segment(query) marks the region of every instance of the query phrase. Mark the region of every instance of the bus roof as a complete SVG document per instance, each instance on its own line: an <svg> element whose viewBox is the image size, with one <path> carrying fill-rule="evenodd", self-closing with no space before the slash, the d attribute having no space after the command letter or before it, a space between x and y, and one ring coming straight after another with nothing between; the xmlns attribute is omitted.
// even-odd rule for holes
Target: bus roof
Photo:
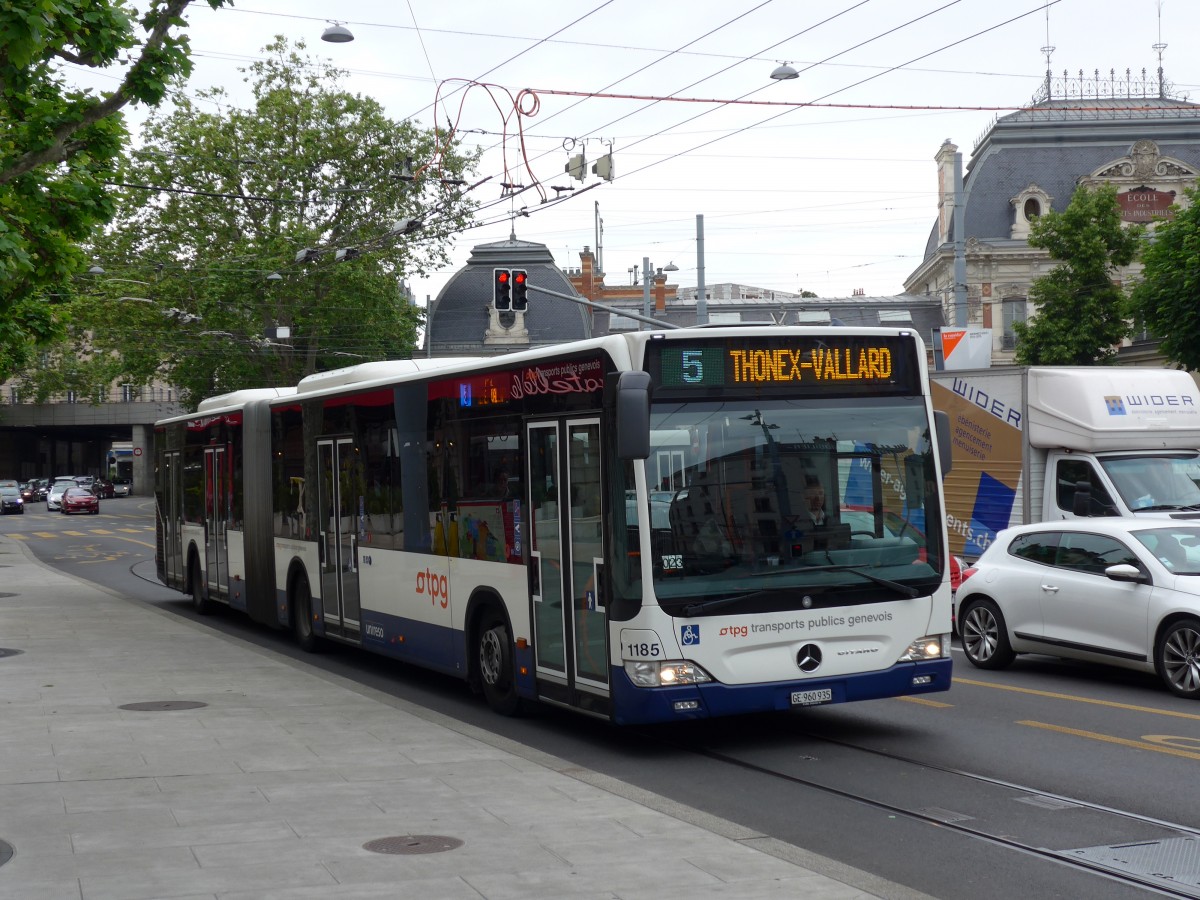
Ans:
<svg viewBox="0 0 1200 900"><path fill-rule="evenodd" d="M281 387L279 388L265 388L245 389L211 397L204 399L198 404L196 412L205 412L213 410L240 406L250 401L264 399L275 399L292 395L296 393L296 387Z"/></svg>
<svg viewBox="0 0 1200 900"><path fill-rule="evenodd" d="M461 364L478 365L489 359L484 357L441 357L369 362L313 374L302 379L294 392L305 394L341 386L400 377L420 372L434 370Z"/></svg>

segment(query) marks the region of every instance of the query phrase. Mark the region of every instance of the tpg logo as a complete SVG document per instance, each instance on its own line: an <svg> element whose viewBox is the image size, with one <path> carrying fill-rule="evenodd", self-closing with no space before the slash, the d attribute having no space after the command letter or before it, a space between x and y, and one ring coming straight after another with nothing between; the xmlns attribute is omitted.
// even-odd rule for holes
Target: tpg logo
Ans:
<svg viewBox="0 0 1200 900"><path fill-rule="evenodd" d="M432 604L440 603L441 608L446 609L448 605L448 578L444 575L440 575L429 570L417 573L416 580L416 594L429 594Z"/></svg>

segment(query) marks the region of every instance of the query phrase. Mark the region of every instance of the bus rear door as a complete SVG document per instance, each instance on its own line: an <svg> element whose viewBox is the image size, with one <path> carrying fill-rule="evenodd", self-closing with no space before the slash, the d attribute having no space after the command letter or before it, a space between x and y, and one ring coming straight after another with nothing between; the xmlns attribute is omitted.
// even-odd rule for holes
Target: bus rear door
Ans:
<svg viewBox="0 0 1200 900"><path fill-rule="evenodd" d="M363 469L361 459L351 438L323 438L317 440L318 482L318 511L322 609L326 634L335 635L356 641L361 639L358 528L360 510L356 506L361 492L355 487L363 485Z"/></svg>

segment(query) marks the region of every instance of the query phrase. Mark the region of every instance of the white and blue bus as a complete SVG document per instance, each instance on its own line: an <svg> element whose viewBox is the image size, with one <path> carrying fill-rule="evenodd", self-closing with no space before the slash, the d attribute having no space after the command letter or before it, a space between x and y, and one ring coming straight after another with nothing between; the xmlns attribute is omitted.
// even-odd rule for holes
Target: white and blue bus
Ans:
<svg viewBox="0 0 1200 900"><path fill-rule="evenodd" d="M912 330L750 326L634 332L494 357L370 363L311 376L294 388L245 391L205 400L195 413L156 423L157 572L164 583L189 595L200 612L225 603L272 627L290 628L305 649L336 641L457 676L479 689L494 709L507 715L534 701L568 707L621 724L664 722L941 691L950 688L951 604L941 482L949 454L930 404L924 344Z"/></svg>

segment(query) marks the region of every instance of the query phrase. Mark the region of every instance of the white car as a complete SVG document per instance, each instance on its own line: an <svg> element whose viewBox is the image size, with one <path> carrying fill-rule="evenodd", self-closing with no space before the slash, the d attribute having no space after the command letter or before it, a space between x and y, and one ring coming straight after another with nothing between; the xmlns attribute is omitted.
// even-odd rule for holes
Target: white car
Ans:
<svg viewBox="0 0 1200 900"><path fill-rule="evenodd" d="M51 485L46 496L46 505L47 511L61 511L62 494L68 489L78 486L73 478L67 478L65 479L56 479Z"/></svg>
<svg viewBox="0 0 1200 900"><path fill-rule="evenodd" d="M113 486L113 496L118 497L129 496L131 492L132 486L128 480L115 480L112 482Z"/></svg>
<svg viewBox="0 0 1200 900"><path fill-rule="evenodd" d="M970 570L957 592L957 619L965 656L976 668L995 669L1007 667L1018 653L1035 653L1118 666L1157 674L1175 695L1200 699L1200 524L1158 519L1091 518L1027 525L1003 530Z"/></svg>

